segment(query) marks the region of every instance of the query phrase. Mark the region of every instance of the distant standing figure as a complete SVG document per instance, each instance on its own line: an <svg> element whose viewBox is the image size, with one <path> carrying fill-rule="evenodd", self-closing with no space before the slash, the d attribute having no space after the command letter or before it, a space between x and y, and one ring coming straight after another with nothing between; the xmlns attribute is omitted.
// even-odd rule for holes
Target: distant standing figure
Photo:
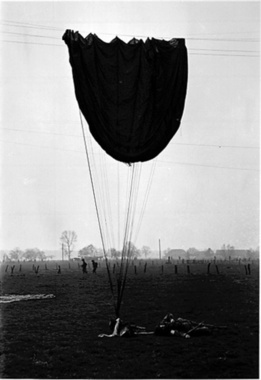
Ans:
<svg viewBox="0 0 261 380"><path fill-rule="evenodd" d="M82 271L83 273L87 273L86 267L87 269L87 264L83 258L82 261L83 262L81 266L82 267Z"/></svg>
<svg viewBox="0 0 261 380"><path fill-rule="evenodd" d="M93 260L92 259L93 273L97 273L96 272L98 266L98 263Z"/></svg>

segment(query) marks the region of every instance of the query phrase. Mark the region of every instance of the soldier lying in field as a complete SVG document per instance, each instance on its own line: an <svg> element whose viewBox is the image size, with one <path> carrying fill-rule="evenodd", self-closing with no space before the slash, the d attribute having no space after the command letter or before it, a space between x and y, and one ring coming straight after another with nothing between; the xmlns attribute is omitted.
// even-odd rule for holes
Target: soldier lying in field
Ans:
<svg viewBox="0 0 261 380"><path fill-rule="evenodd" d="M133 324L125 323L119 318L115 319L112 319L109 324L110 327L113 332L111 333L113 334L100 334L99 337L117 337L115 336L124 337L131 337L135 335L139 335L143 334L147 335L149 334L153 334L153 332L147 332L145 331L145 327L137 326Z"/></svg>
<svg viewBox="0 0 261 380"><path fill-rule="evenodd" d="M214 326L208 325L203 324L205 323L199 323L191 321L186 319L180 318L174 319L173 314L168 313L163 319L156 327L154 331L155 335L170 336L189 338L192 336L206 335L210 335L212 333Z"/></svg>
<svg viewBox="0 0 261 380"><path fill-rule="evenodd" d="M218 326L204 324L203 322L199 323L185 319L181 318L174 319L173 314L168 313L162 320L155 328L153 332L146 331L145 327L136 326L132 324L124 323L118 318L114 320L111 320L110 325L111 330L113 330L112 334L100 334L99 337L114 337L118 336L123 337L131 337L137 335L150 335L152 334L162 336L170 336L188 338L195 336L210 335L213 331L215 327L220 328L227 328L224 326Z"/></svg>

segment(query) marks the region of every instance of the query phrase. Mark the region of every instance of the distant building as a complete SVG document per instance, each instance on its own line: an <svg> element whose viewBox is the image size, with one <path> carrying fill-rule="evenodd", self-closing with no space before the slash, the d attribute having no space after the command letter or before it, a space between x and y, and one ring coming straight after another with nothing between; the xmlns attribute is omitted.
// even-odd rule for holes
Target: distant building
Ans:
<svg viewBox="0 0 261 380"><path fill-rule="evenodd" d="M200 251L198 250L192 253L190 253L188 259L193 260L210 260L214 259L215 254L213 250L209 248L209 249L204 250Z"/></svg>
<svg viewBox="0 0 261 380"><path fill-rule="evenodd" d="M257 257L256 253L250 250L236 249L231 249L229 250L218 250L216 251L216 255L217 259L224 259L228 260L229 258L232 260L239 259L247 259L251 258L256 259Z"/></svg>
<svg viewBox="0 0 261 380"><path fill-rule="evenodd" d="M199 252L200 259L209 260L214 259L215 254L214 251L209 248L209 249L202 251Z"/></svg>
<svg viewBox="0 0 261 380"><path fill-rule="evenodd" d="M166 258L170 257L170 258L175 260L182 259L187 259L188 254L187 253L185 250L181 249L172 249L166 253L165 256Z"/></svg>

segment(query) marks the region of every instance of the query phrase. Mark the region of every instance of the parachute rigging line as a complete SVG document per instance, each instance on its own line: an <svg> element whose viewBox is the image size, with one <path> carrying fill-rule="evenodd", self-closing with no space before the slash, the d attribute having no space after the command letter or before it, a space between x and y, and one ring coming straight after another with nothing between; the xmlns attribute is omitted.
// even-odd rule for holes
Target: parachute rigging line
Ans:
<svg viewBox="0 0 261 380"><path fill-rule="evenodd" d="M82 119L81 112L82 111L79 112L80 116L81 126L82 130L85 149L89 172L94 200L97 218L98 220L99 229L102 242L103 249L106 265L109 281L111 291L113 296L115 312L116 312L116 307L115 303L114 294L113 284L109 267L109 265L107 257L105 245L104 238L101 226L101 222L98 207L97 199L95 191L93 177L91 168L89 155L88 152L86 138Z"/></svg>
<svg viewBox="0 0 261 380"><path fill-rule="evenodd" d="M118 198L117 200L118 202L118 250L120 247L120 184L119 177L120 179L119 174L119 162L117 162L117 178L118 190L117 188L118 192L117 194Z"/></svg>
<svg viewBox="0 0 261 380"><path fill-rule="evenodd" d="M128 249L126 253L127 236L128 238L129 223L131 212L132 196L133 192L133 188L135 169L135 164L133 164L132 167L132 175L131 179L130 192L129 196L127 213L125 229L123 244L122 251L120 268L119 275L118 280L117 278L118 296L116 310L116 316L119 316L119 313L120 309L123 290L123 281L124 263L126 268L128 264Z"/></svg>
<svg viewBox="0 0 261 380"><path fill-rule="evenodd" d="M109 245L108 244L109 239L110 235L108 231L108 225L106 216L106 212L105 207L106 209L106 204L105 200L106 196L103 194L107 194L103 191L103 187L99 184L98 176L95 177L93 174L93 178L94 186L97 190L97 199L100 199L101 201L99 205L101 209L101 215L102 213L104 219L100 218L102 224L102 221L104 225L102 229L104 233L104 239L106 250L107 251ZM90 137L89 135L90 149L90 155L92 158L92 164L94 168L93 172L96 173L98 172L96 165L96 161L94 158L94 152L91 135ZM103 168L104 161L101 165L101 168ZM101 155L98 156L101 157Z"/></svg>
<svg viewBox="0 0 261 380"><path fill-rule="evenodd" d="M116 316L119 316L124 291L126 283L130 256L132 247L131 246L131 240L133 232L134 218L136 212L138 188L139 188L141 172L141 163L138 163L131 165L128 171L128 179L131 170L131 177L128 182L129 193L127 199L127 208L124 233L124 237L119 268L119 271L116 275L116 294L115 292L112 275L108 258L108 235L106 239L106 230L108 234L106 213L104 207L99 211L99 193L101 198L101 203L105 203L107 196L103 196L108 193L102 191L99 186L99 182L95 180L95 176L92 167L90 154L94 155L92 144L92 137L90 141L91 148L89 150L83 123L82 115L80 111L80 117L86 155L88 165L95 205L96 213L98 220L99 229L102 241L103 249L105 260L114 306ZM106 170L106 165L104 156L102 153L101 158L102 177L105 181L105 188L108 189L108 178ZM93 163L95 171L96 170L95 159ZM105 221L105 224L102 223L102 215ZM109 214L111 211L110 206L109 208Z"/></svg>
<svg viewBox="0 0 261 380"><path fill-rule="evenodd" d="M121 304L126 283L128 269L129 263L129 259L131 251L131 238L132 234L133 222L137 200L137 196L136 196L139 181L137 181L138 174L141 173L137 169L137 164L134 163L132 166L132 173L128 206L126 222L124 238L121 261L120 272L119 277L117 282L118 288L118 297L117 302L116 315L118 316L120 312L120 308Z"/></svg>
<svg viewBox="0 0 261 380"><path fill-rule="evenodd" d="M135 237L133 241L135 245L135 243L137 239L142 222L144 216L147 203L149 196L150 188L151 190L152 181L154 174L156 166L156 162L157 158L153 160L153 163L150 172L150 174L148 182L144 199L142 206L140 215L139 220L137 224L137 227Z"/></svg>
<svg viewBox="0 0 261 380"><path fill-rule="evenodd" d="M103 211L103 217L106 234L107 239L106 240L108 243L107 248L114 246L114 239L112 225L111 207L110 200L110 195L109 191L110 189L108 180L106 159L103 154L99 155L101 172L101 178L102 178L104 182L104 187L102 183L101 182L101 187L100 191L101 195L101 200L102 198L101 204L104 205L102 209Z"/></svg>

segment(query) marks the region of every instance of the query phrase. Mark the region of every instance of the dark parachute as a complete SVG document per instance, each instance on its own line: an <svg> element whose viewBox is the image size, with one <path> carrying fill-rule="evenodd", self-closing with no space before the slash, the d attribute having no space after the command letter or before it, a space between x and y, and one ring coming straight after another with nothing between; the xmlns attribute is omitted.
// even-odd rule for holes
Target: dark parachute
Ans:
<svg viewBox="0 0 261 380"><path fill-rule="evenodd" d="M131 163L153 159L164 149L178 130L183 112L186 96L188 71L187 60L187 51L184 39L172 39L168 41L152 38L145 41L134 38L127 43L117 37L107 44L94 34L89 34L85 39L77 32L66 30L63 39L68 46L73 75L76 96L80 109L89 125L91 133L98 143L110 156L119 161Z"/></svg>

